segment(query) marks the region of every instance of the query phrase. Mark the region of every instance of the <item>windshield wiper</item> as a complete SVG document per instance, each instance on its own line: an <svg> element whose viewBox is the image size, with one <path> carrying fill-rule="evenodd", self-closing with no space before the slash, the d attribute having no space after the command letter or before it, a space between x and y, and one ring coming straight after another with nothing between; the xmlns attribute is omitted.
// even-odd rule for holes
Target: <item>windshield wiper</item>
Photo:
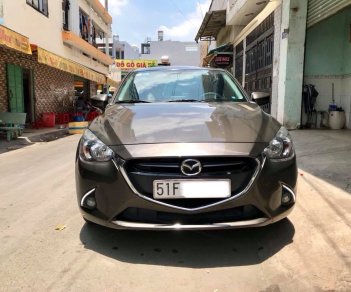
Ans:
<svg viewBox="0 0 351 292"><path fill-rule="evenodd" d="M167 102L204 102L204 100L190 99L179 99L175 100L170 100Z"/></svg>
<svg viewBox="0 0 351 292"><path fill-rule="evenodd" d="M117 101L117 103L132 103L130 104L135 103L151 103L148 101L140 100L134 99L136 100L132 99L131 100L127 100Z"/></svg>

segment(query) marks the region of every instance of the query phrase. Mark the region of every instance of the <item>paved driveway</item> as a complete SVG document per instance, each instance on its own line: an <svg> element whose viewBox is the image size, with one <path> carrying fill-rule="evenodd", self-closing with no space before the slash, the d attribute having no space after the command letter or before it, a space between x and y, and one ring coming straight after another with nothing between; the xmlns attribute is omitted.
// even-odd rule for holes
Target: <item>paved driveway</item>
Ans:
<svg viewBox="0 0 351 292"><path fill-rule="evenodd" d="M78 136L72 136L48 143L37 144L0 155L0 290L5 291L21 290L30 291L208 291L351 291L351 192L350 187L351 131L297 131L293 133L299 160L299 181L297 206L289 218L273 225L256 229L203 232L140 232L111 230L96 226L87 226L81 218L77 206L74 188L74 158Z"/></svg>

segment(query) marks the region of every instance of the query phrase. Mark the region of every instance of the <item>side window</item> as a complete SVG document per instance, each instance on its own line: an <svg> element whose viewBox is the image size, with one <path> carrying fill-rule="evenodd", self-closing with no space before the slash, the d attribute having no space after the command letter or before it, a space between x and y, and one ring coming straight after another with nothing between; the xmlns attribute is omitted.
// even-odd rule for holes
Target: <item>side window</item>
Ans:
<svg viewBox="0 0 351 292"><path fill-rule="evenodd" d="M131 97L132 97L130 93L132 89L133 85L131 84L134 82L134 78L129 78L124 85L120 92L118 100L115 100L115 102L118 101L124 101L132 99Z"/></svg>
<svg viewBox="0 0 351 292"><path fill-rule="evenodd" d="M48 0L26 0L26 3L35 9L39 12L45 15L46 16L48 16Z"/></svg>
<svg viewBox="0 0 351 292"><path fill-rule="evenodd" d="M237 101L245 101L245 99L243 95L239 89L230 77L226 74L224 76L224 93L226 97L226 99L229 99ZM233 94L234 92L234 96Z"/></svg>

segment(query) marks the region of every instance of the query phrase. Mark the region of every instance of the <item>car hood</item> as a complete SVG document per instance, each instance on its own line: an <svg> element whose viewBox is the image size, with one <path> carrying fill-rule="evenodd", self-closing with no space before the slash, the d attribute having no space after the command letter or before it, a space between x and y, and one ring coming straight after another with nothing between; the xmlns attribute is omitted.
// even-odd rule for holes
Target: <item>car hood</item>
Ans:
<svg viewBox="0 0 351 292"><path fill-rule="evenodd" d="M255 143L260 142L268 143L275 135L279 129L280 125L276 120L262 111L256 104L247 102L239 103L230 102L222 103L188 103L184 102L181 103L128 104L128 105L117 104L108 108L103 115L93 121L89 128L93 132L107 145L115 146L122 145L168 143Z"/></svg>

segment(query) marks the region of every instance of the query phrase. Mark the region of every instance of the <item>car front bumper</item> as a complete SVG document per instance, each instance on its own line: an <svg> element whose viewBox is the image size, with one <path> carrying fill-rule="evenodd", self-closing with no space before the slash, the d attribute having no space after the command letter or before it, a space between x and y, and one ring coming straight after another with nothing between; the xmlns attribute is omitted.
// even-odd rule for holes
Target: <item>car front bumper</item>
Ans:
<svg viewBox="0 0 351 292"><path fill-rule="evenodd" d="M278 221L288 216L295 204L296 194L297 168L295 156L289 160L276 162L268 159L262 159L259 163L255 174L247 187L242 192L222 201L194 208L186 208L163 203L143 195L138 192L129 179L121 160L115 160L107 162L96 162L84 161L77 154L76 163L76 184L78 204L83 217L89 221L108 227L118 229L170 230L219 229L253 227L264 226ZM135 220L121 216L128 209L139 210L148 213L152 212L153 216L170 217L175 218L179 215L179 220L143 220L139 218ZM236 211L240 208L249 207L258 211L252 216L240 218L233 220L231 216L218 219L218 214L227 213L231 210ZM94 196L97 206L92 210L82 207L85 199L90 195ZM288 205L282 205L282 193L287 191L293 195L293 201ZM182 219L195 217L199 218L208 216L217 220L210 221L212 219L196 221Z"/></svg>

